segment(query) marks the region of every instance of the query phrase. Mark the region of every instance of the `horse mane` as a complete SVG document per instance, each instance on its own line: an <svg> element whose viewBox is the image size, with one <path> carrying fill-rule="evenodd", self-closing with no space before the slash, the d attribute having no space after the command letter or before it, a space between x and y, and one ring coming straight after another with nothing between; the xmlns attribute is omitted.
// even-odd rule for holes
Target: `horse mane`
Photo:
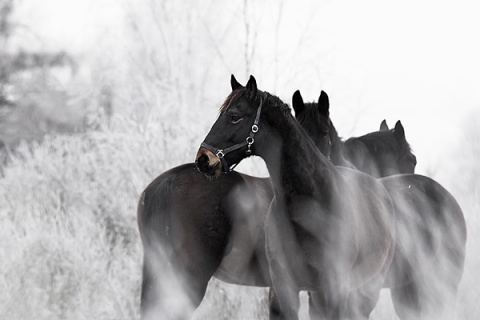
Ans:
<svg viewBox="0 0 480 320"><path fill-rule="evenodd" d="M285 103L278 97L267 92L261 92L261 93L265 99L263 104L268 104L272 106L272 107L279 108L281 112L287 115L291 115L291 109L289 105Z"/></svg>
<svg viewBox="0 0 480 320"><path fill-rule="evenodd" d="M340 165L355 168L353 164L348 161L345 157L344 143L343 139L339 136L338 132L330 118L328 118L329 124L329 136L331 144L331 154L330 156L332 160L336 165Z"/></svg>
<svg viewBox="0 0 480 320"><path fill-rule="evenodd" d="M267 92L265 92L258 90L255 100L260 104L260 96L263 97L263 105L267 104L274 107L278 107L284 114L291 114L291 110L289 106L283 102L280 98ZM220 114L224 113L230 106L233 102L239 99L246 94L246 88L241 88L232 91L227 97L221 106L219 110Z"/></svg>
<svg viewBox="0 0 480 320"><path fill-rule="evenodd" d="M329 117L329 121L330 127L329 129L332 146L334 146L334 145L339 147L343 146L343 139L339 136L338 132Z"/></svg>
<svg viewBox="0 0 480 320"><path fill-rule="evenodd" d="M243 88L239 89L237 89L232 91L226 98L221 106L219 110L220 114L224 113L229 107L232 102L238 99L245 94L245 89Z"/></svg>

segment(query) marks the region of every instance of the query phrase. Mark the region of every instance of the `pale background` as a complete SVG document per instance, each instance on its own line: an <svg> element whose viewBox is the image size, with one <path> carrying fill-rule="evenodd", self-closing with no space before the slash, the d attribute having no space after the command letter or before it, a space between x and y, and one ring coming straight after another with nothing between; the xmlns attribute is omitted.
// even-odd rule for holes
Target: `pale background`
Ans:
<svg viewBox="0 0 480 320"><path fill-rule="evenodd" d="M1 275L0 312L10 318L28 318L34 311L38 319L137 318L142 250L136 226L135 208L138 197L147 184L164 170L193 160L197 148L216 118L219 107L230 91L229 78L232 73L244 84L251 73L256 77L259 88L274 94L289 104L294 90L300 89L306 101L317 100L321 89L330 95L332 119L341 136L346 138L377 130L383 118L392 127L400 119L418 161L417 172L435 178L456 196L465 213L469 230L466 269L457 305L457 319L474 319L480 317L480 248L478 244L480 196L480 4L476 1L292 1L232 1L210 0L204 1L16 0L11 20L15 28L0 52L67 52L75 62L75 67L60 67L15 74L8 89L9 98L18 103L18 111L6 112L0 119L0 139L6 143L9 158L0 177L0 247ZM238 319L266 317L264 289L241 288L214 282L206 300L197 314L198 318ZM261 159L240 164L239 170L256 175L267 175ZM395 319L386 294L372 318ZM65 124L68 129L51 132L48 126L33 130L43 122Z"/></svg>

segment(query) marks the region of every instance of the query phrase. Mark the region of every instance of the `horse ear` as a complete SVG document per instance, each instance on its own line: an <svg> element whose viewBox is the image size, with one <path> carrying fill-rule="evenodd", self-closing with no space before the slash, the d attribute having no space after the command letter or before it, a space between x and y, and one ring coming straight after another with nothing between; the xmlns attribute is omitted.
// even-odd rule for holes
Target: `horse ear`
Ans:
<svg viewBox="0 0 480 320"><path fill-rule="evenodd" d="M230 80L231 84L232 90L233 91L239 88L243 88L243 87L236 79L232 73L231 78L231 82Z"/></svg>
<svg viewBox="0 0 480 320"><path fill-rule="evenodd" d="M395 137L398 142L402 142L406 141L405 136L405 132L403 126L399 120L395 125L394 132Z"/></svg>
<svg viewBox="0 0 480 320"><path fill-rule="evenodd" d="M389 131L389 128L387 124L385 118L381 123L379 131Z"/></svg>
<svg viewBox="0 0 480 320"><path fill-rule="evenodd" d="M256 98L258 89L257 90L257 86L255 78L251 75L247 83L246 88L247 96L250 100L254 100Z"/></svg>
<svg viewBox="0 0 480 320"><path fill-rule="evenodd" d="M302 97L299 90L296 90L292 97L292 105L296 115L298 115L304 111L305 107L305 105Z"/></svg>
<svg viewBox="0 0 480 320"><path fill-rule="evenodd" d="M327 94L322 90L318 101L318 109L320 113L328 117L329 115L329 99Z"/></svg>

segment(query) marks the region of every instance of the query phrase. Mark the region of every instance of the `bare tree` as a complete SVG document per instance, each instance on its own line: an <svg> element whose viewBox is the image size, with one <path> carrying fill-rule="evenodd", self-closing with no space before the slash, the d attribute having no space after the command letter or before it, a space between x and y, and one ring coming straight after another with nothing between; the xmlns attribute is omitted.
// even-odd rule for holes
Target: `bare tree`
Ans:
<svg viewBox="0 0 480 320"><path fill-rule="evenodd" d="M13 7L13 0L0 0L0 107L10 104L6 98L6 84L8 81L8 73L7 68L8 66L5 59L6 53L7 44L11 31L11 26L10 19Z"/></svg>
<svg viewBox="0 0 480 320"><path fill-rule="evenodd" d="M243 10L244 16L245 38L245 47L244 51L245 63L245 67L246 75L251 74L252 62L254 60L256 47L255 46L257 35L257 30L253 27L251 22L248 18L253 16L250 11L250 4L249 6L250 0L244 0L244 5Z"/></svg>

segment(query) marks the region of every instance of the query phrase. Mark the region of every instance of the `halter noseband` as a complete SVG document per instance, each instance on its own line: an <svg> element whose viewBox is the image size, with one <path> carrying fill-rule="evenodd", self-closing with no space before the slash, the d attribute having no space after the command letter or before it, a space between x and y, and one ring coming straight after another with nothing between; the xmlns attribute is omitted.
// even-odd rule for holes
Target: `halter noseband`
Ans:
<svg viewBox="0 0 480 320"><path fill-rule="evenodd" d="M229 173L235 168L238 163L230 167L224 157L227 154L231 152L239 149L247 145L246 155L249 156L252 154L251 147L255 142L254 137L256 133L257 133L259 129L258 125L263 104L263 100L260 94L260 104L257 110L257 113L249 135L244 142L236 144L230 147L223 149L219 149L212 146L206 143L205 141L201 143L201 147L203 147L208 150L214 153L217 158L221 161L222 165L222 171L225 173Z"/></svg>

